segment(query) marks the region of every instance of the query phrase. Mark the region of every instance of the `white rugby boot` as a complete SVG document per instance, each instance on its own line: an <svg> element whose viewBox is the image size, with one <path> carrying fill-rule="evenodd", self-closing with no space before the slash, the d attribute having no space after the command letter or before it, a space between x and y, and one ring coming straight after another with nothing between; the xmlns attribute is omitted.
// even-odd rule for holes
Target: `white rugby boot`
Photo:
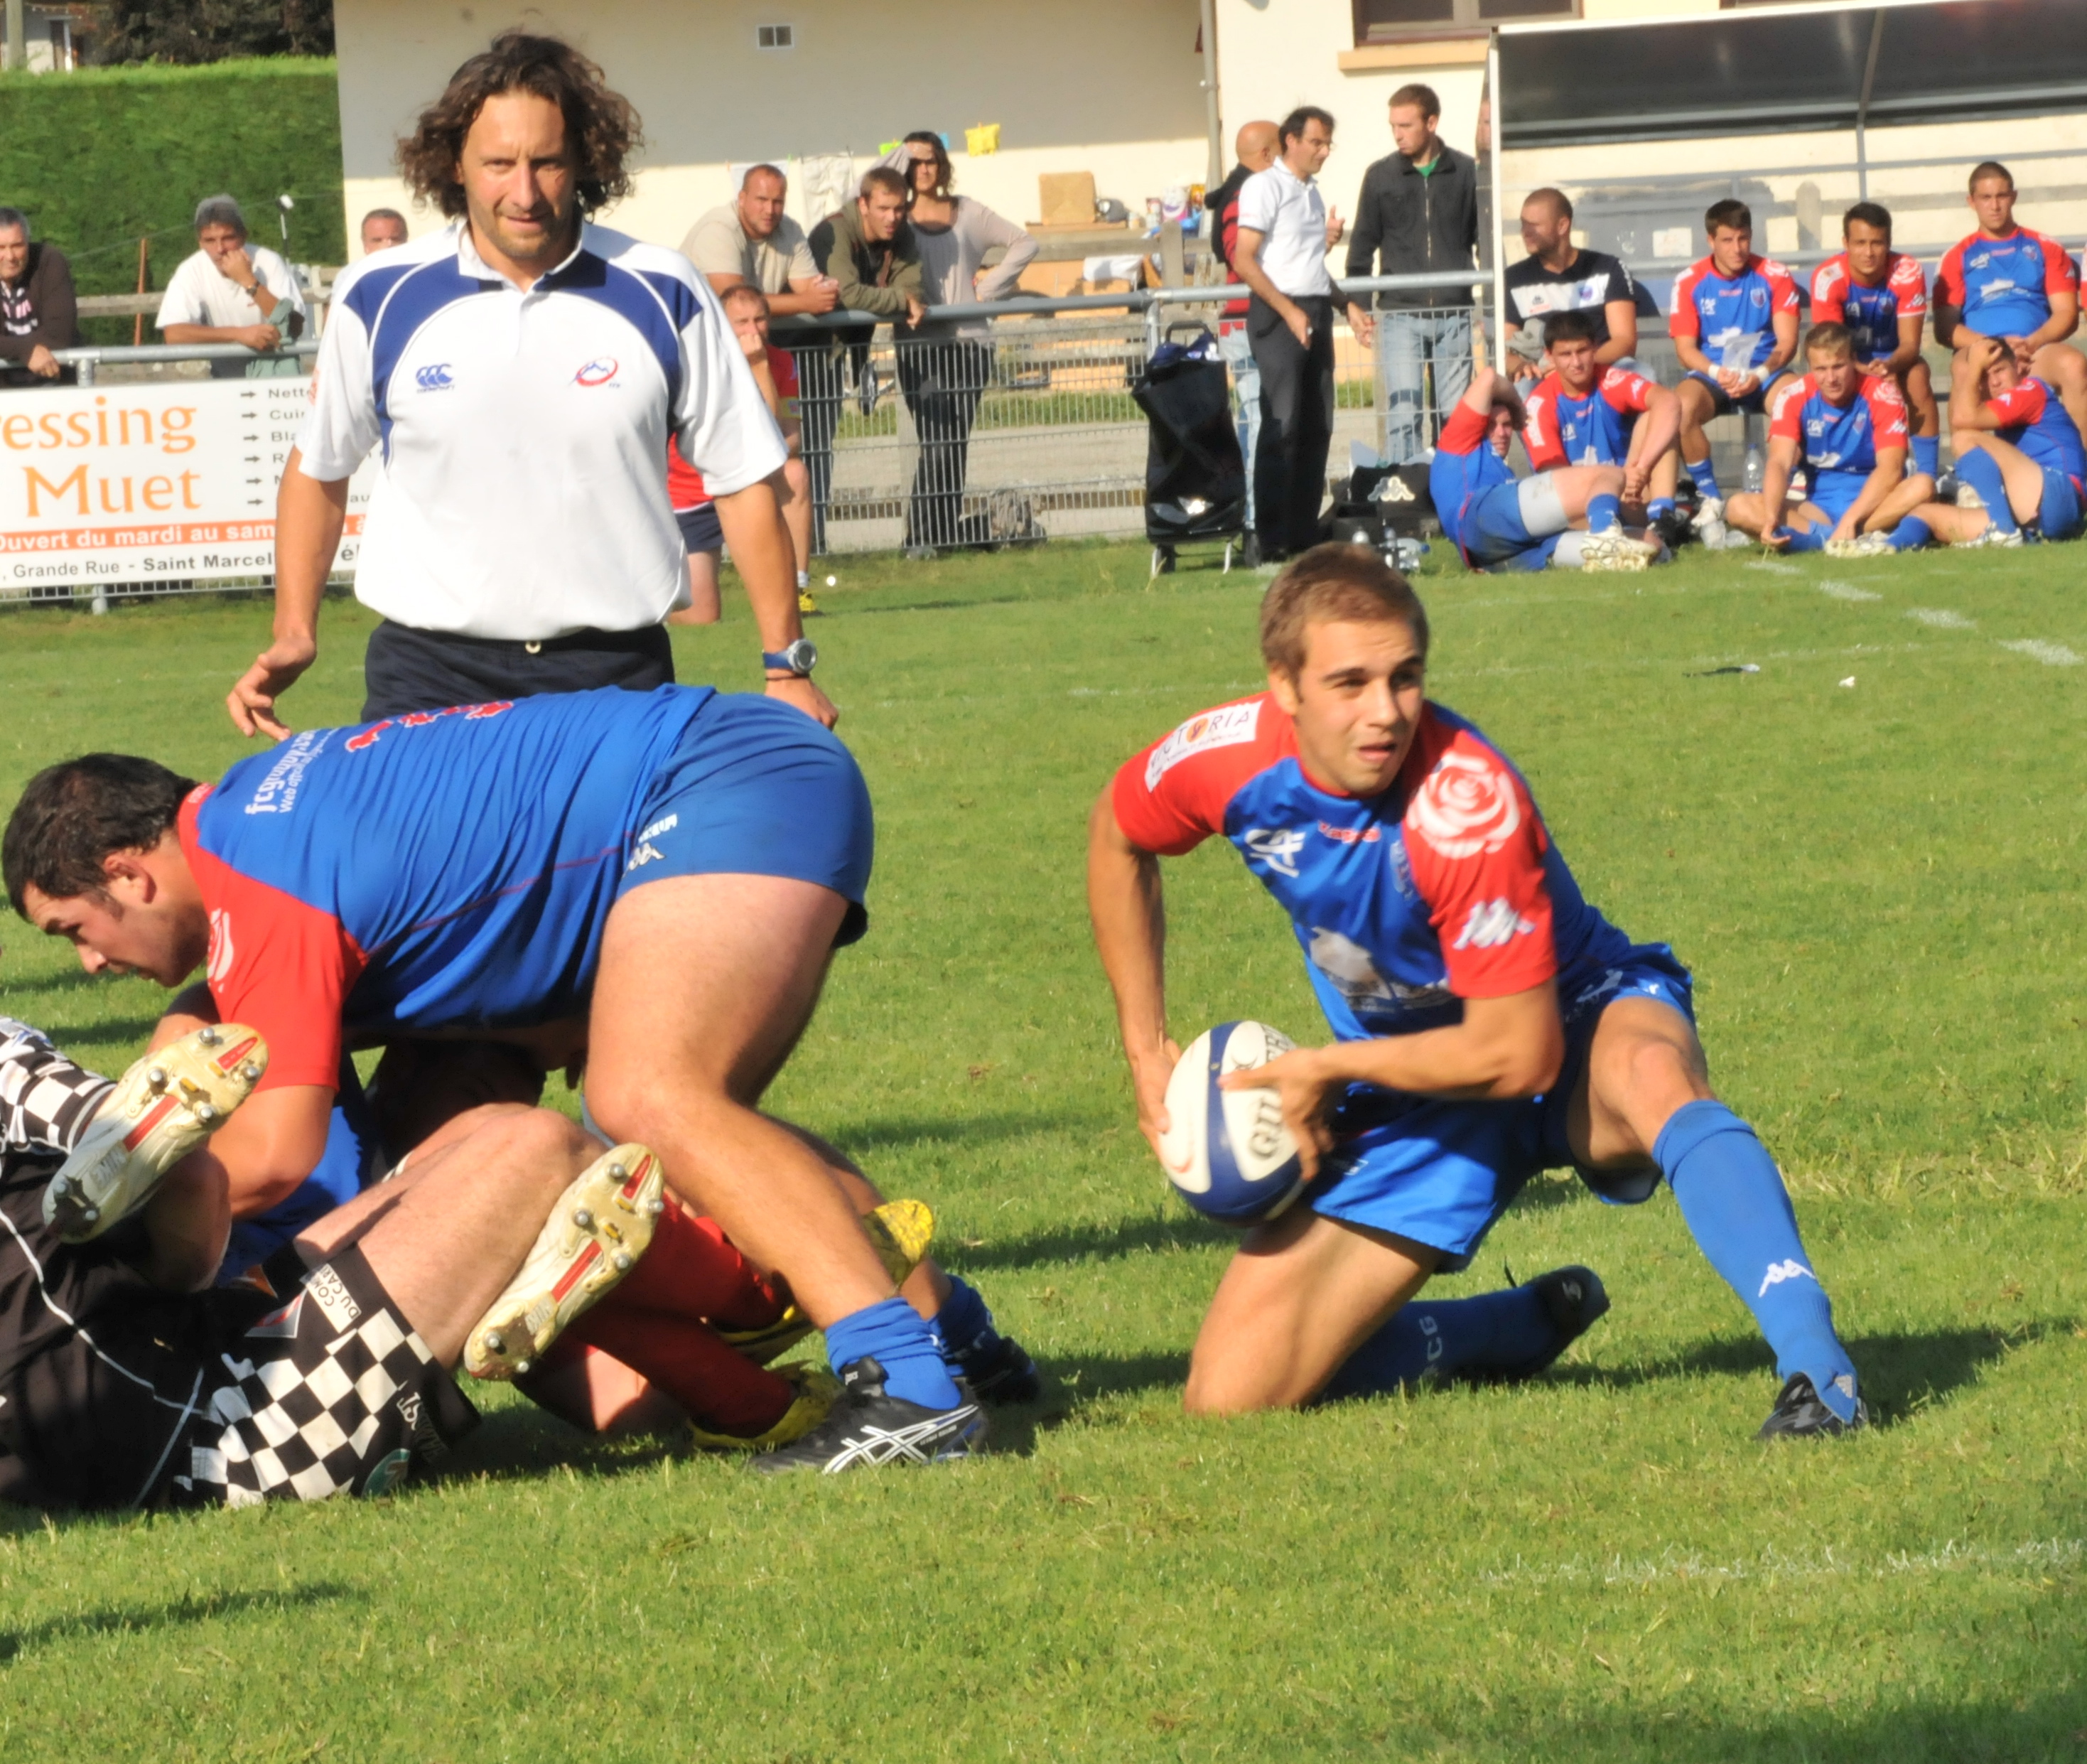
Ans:
<svg viewBox="0 0 2087 1764"><path fill-rule="evenodd" d="M1581 544L1581 568L1586 571L1636 571L1645 570L1658 556L1661 549L1657 543L1637 540L1620 527L1602 532L1586 534Z"/></svg>

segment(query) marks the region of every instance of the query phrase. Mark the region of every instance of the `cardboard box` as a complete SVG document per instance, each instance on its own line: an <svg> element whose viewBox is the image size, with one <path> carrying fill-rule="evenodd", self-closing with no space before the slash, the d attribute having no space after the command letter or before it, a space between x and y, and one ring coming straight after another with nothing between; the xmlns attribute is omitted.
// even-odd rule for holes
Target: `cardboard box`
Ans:
<svg viewBox="0 0 2087 1764"><path fill-rule="evenodd" d="M1047 225L1093 225L1096 218L1096 186L1091 172L1040 173L1039 180L1041 220Z"/></svg>

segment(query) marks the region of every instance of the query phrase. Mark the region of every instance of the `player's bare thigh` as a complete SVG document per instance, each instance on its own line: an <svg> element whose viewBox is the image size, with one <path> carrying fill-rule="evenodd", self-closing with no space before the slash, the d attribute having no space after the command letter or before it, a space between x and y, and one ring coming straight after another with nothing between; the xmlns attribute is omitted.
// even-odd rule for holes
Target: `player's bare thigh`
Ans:
<svg viewBox="0 0 2087 1764"><path fill-rule="evenodd" d="M1354 1350L1423 1286L1439 1261L1437 1252L1406 1239L1318 1215L1300 1201L1275 1221L1254 1228L1228 1266L1197 1339L1184 1403L1192 1413L1227 1413L1301 1404L1316 1395Z"/></svg>
<svg viewBox="0 0 2087 1764"><path fill-rule="evenodd" d="M1649 997L1632 997L1615 1000L1603 1011L1595 1031L1586 1069L1568 1105L1568 1137L1575 1160L1588 1168L1623 1170L1645 1167L1660 1131L1674 1113L1686 1104L1713 1097L1703 1051L1692 1025L1681 1012Z"/></svg>

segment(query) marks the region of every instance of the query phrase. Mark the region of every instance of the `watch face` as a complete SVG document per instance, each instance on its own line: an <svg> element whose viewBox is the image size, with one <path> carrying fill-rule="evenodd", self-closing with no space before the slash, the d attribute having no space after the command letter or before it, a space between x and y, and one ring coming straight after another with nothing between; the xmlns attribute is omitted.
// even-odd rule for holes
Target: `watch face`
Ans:
<svg viewBox="0 0 2087 1764"><path fill-rule="evenodd" d="M809 639L800 638L790 645L784 653L787 659L787 665L799 675L809 675L816 666L817 657L817 648Z"/></svg>

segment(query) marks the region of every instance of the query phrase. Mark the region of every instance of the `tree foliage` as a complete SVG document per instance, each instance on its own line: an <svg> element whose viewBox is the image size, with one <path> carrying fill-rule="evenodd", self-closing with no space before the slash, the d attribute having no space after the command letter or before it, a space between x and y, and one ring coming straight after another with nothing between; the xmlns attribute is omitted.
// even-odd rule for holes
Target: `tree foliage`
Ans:
<svg viewBox="0 0 2087 1764"><path fill-rule="evenodd" d="M92 8L93 28L83 45L88 59L99 66L151 62L188 66L235 58L297 55L331 56L334 49L333 0L98 0Z"/></svg>

